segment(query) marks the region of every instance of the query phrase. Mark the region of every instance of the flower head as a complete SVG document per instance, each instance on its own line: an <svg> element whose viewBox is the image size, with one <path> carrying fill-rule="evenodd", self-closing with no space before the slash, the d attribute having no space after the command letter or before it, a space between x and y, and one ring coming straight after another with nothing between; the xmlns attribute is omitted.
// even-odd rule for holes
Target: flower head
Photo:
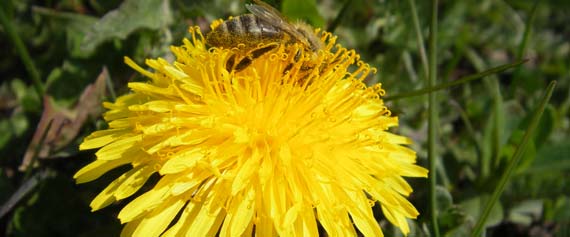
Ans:
<svg viewBox="0 0 570 237"><path fill-rule="evenodd" d="M366 236L382 236L382 232L371 208L378 202L385 217L405 233L409 231L406 218L414 218L419 214L406 198L413 190L402 177L426 177L427 170L415 165L415 152L403 146L411 142L408 138L389 133L387 129L398 125L397 117L392 117L380 97L385 93L379 84L369 87L362 81L376 70L359 60L359 55L335 43L335 37L329 33L316 31L325 47L317 52L306 51L300 44L282 44L252 60L250 65L239 71L227 69L228 60L234 60L237 49L207 48L205 40L198 28L190 28L191 38L180 47L171 47L177 61L170 63L162 59L145 61L155 72L146 71L126 57L126 63L150 79L148 83L140 82L128 83L132 93L120 97L113 103L103 104L108 110L103 117L109 124L109 129L93 132L80 146L81 150L99 148L96 160L82 169L75 176L78 183L88 182L119 166L130 164L133 168L117 178L91 202L92 209L97 210L136 193L152 175L158 176L158 182L125 206L117 216L125 224L122 235L147 236L251 236L319 236L319 226L330 236L354 236L359 231Z"/></svg>

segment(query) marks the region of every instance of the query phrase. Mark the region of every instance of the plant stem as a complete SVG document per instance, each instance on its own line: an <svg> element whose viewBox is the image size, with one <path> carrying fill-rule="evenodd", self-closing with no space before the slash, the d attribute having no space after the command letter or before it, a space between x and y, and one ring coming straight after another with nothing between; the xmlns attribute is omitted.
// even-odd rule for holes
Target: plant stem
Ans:
<svg viewBox="0 0 570 237"><path fill-rule="evenodd" d="M327 27L327 31L330 32L334 32L335 30L338 26L345 15L349 6L352 2L353 1L347 0L346 0L343 5L341 9L331 24Z"/></svg>
<svg viewBox="0 0 570 237"><path fill-rule="evenodd" d="M428 63L422 34L419 22L416 8L414 0L408 0L409 6L410 4L410 9L416 35L416 39L422 65L423 70L424 72L424 76L427 76L429 72L428 71Z"/></svg>
<svg viewBox="0 0 570 237"><path fill-rule="evenodd" d="M436 131L437 127L438 115L436 101L435 92L429 92L428 109L429 116L428 125L428 149L429 171L430 172L429 179L429 209L433 235L435 237L440 237L437 217L436 188L436 169L437 157L435 147ZM429 68L428 87L431 88L435 86L437 75L437 18L438 12L437 10L438 0L431 0L432 7L429 40Z"/></svg>
<svg viewBox="0 0 570 237"><path fill-rule="evenodd" d="M460 85L474 80L481 79L487 76L492 75L504 71L508 69L513 68L524 63L529 60L522 60L516 62L499 66L488 70L483 72L478 73L463 77L457 80L452 81L443 83L436 86L426 88L414 91L399 94L392 96L388 96L382 99L385 101L388 101L417 96L429 93L448 88L454 86Z"/></svg>

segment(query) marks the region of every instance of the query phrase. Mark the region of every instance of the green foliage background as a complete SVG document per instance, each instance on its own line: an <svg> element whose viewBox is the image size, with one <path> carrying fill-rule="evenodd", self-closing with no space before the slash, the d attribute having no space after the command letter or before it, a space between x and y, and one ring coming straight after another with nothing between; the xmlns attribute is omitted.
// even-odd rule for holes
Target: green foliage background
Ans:
<svg viewBox="0 0 570 237"><path fill-rule="evenodd" d="M436 178L437 216L441 234L445 236L464 236L470 233L485 204L514 153L549 82L556 80L558 85L509 183L486 223L488 236L570 236L570 230L570 122L568 114L570 99L570 1L559 0L539 1L513 0L468 0L464 1L441 1L438 6L439 13L437 83L453 82L462 77L522 59L529 59L522 66L482 79L437 92L438 115L437 160ZM142 65L145 58L163 57L173 61L168 45L180 45L189 25L198 25L205 31L212 20L245 13L244 1L136 0L116 1L72 0L30 1L6 0L0 4L4 20L0 29L0 194L0 236L118 236L121 226L115 216L128 199L91 214L89 201L121 172L115 171L89 184L75 185L72 176L78 169L94 159L93 151L80 152L76 149L83 136L104 125L99 116L92 116L83 122L78 134L61 143L47 154L34 156L33 165L19 169L26 151L38 151L42 148L29 147L45 107L38 93L42 87L57 111L74 115L80 111L75 105L85 87L94 82L105 66L109 71L106 100L113 100L115 95L127 92L126 82L144 79L123 63L123 56L129 56ZM356 49L366 61L380 70L368 83L381 82L389 96L427 88L427 65L423 64L420 44L427 46L430 1L415 1L415 12L410 1L336 0L278 0L269 2L291 19L300 19L334 32L345 47ZM396 132L412 138L422 166L427 167L427 94L387 100L389 108L400 118L400 126ZM412 200L422 215L412 223L412 236L426 236L429 231L428 180L414 179ZM387 236L401 236L378 212L380 222ZM413 19L414 15L418 15L421 39L419 45ZM15 38L23 43L24 53L18 49ZM26 62L25 50L32 60ZM33 81L35 77L41 81L41 85Z"/></svg>

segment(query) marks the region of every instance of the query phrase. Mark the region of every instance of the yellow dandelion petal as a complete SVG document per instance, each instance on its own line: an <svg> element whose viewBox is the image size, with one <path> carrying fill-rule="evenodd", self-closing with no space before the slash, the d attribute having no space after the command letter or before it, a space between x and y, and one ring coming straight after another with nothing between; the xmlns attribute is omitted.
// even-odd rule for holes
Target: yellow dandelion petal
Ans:
<svg viewBox="0 0 570 237"><path fill-rule="evenodd" d="M197 207L198 212L194 218L190 220L189 226L188 230L184 233L181 232L177 235L184 236L214 236L223 220L224 215L222 208L224 203L220 203L215 196L219 196L223 195L221 190L217 190L217 192L213 191L207 196L205 197L211 200L203 200L197 201L204 203Z"/></svg>
<svg viewBox="0 0 570 237"><path fill-rule="evenodd" d="M78 184L92 181L98 178L107 172L113 169L126 164L127 164L133 161L130 159L122 159L118 160L109 161L103 160L97 160L89 164L78 171L74 176L74 178Z"/></svg>
<svg viewBox="0 0 570 237"><path fill-rule="evenodd" d="M152 237L159 236L168 226L172 221L175 216L184 205L186 201L181 199L176 198L176 199L171 198L170 200L164 202L143 218L141 222L137 226L132 235L135 236L141 236Z"/></svg>
<svg viewBox="0 0 570 237"><path fill-rule="evenodd" d="M143 219L139 219L134 221L128 222L122 230L120 234L120 237L128 237L133 236L133 234L142 220Z"/></svg>
<svg viewBox="0 0 570 237"><path fill-rule="evenodd" d="M114 192L114 196L116 200L120 200L130 196L140 189L148 179L155 171L153 167L149 166L139 166L141 167L134 168L128 172L126 177Z"/></svg>
<svg viewBox="0 0 570 237"><path fill-rule="evenodd" d="M380 84L368 86L362 81L376 70L359 60L359 55L335 43L336 37L329 33L316 31L323 48L314 52L306 50L305 45L294 43L273 43L257 45L258 49L270 49L253 57L237 71L228 67L240 60L239 48L206 47L205 40L198 28L190 28L191 38L183 40L183 46L170 48L177 59L172 64L161 58L145 61L153 71L147 71L130 59L125 57L125 63L151 80L147 82L133 82L128 85L132 93L120 97L113 103L103 103L108 110L103 116L109 125L107 130L97 131L85 138L79 149L99 149L96 153L97 159L77 172L74 177L78 183L88 182L119 166L132 165L131 169L116 179L92 201L91 208L96 210L136 194L152 175L158 176L158 183L128 203L117 216L125 226L120 236L319 236L322 228L328 236L384 236L371 208L378 203L385 217L405 234L409 232L408 220L420 215L406 198L413 190L403 177L427 177L427 170L416 165L416 153L405 146L412 141L404 136L392 134L386 130L398 125L398 119L392 115L381 99L385 93Z"/></svg>
<svg viewBox="0 0 570 237"><path fill-rule="evenodd" d="M106 129L108 130L97 131L92 133L92 134L85 138L84 142L79 146L80 150L84 150L98 148L104 146L117 140L122 138L124 135L128 135L130 131L122 129Z"/></svg>
<svg viewBox="0 0 570 237"><path fill-rule="evenodd" d="M190 226L193 219L195 218L198 211L200 207L196 203L190 202L189 202L184 209L180 217L180 221L179 221L174 225L167 230L162 236L165 237L171 237L184 236Z"/></svg>
<svg viewBox="0 0 570 237"><path fill-rule="evenodd" d="M94 211L95 211L105 207L111 204L115 201L116 201L114 197L114 192L120 184L122 180L124 177L118 179L114 181L109 185L91 201L90 206L93 212Z"/></svg>
<svg viewBox="0 0 570 237"><path fill-rule="evenodd" d="M348 210L355 224L364 236L377 237L382 237L383 233L373 215L372 211L370 207L370 200L368 200L363 192L350 192L350 191L346 193L348 198L355 200L353 202L349 202Z"/></svg>
<svg viewBox="0 0 570 237"><path fill-rule="evenodd" d="M122 223L129 222L139 217L149 210L154 208L161 203L164 199L168 197L168 186L163 186L163 187L151 189L151 190L143 194L125 206L121 211L118 216Z"/></svg>
<svg viewBox="0 0 570 237"><path fill-rule="evenodd" d="M241 236L250 225L255 211L253 207L254 207L254 200L255 194L253 188L249 188L243 192L235 198L240 198L243 200L240 202L232 202L230 206L227 211L227 215L225 218L224 223L220 231L220 236Z"/></svg>
<svg viewBox="0 0 570 237"><path fill-rule="evenodd" d="M136 147L136 144L143 140L141 135L136 135L130 137L121 139L117 141L107 145L101 148L96 154L97 158L100 160L114 160L119 159L125 157L129 155L124 153L132 153L137 152L132 148Z"/></svg>

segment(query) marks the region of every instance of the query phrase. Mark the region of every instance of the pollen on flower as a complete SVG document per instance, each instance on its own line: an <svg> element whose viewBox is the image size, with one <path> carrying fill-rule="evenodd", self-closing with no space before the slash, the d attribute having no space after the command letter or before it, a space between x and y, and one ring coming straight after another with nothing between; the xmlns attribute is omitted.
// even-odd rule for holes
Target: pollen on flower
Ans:
<svg viewBox="0 0 570 237"><path fill-rule="evenodd" d="M177 59L171 63L159 58L145 61L152 72L147 71L127 57L124 62L151 80L128 83L132 93L121 96L115 102L103 104L108 109L103 118L110 124L108 129L94 132L81 144L80 149L100 148L96 153L97 159L74 175L78 183L88 182L119 166L131 165L132 169L117 178L91 202L92 209L97 210L135 194L153 174L160 176L158 183L126 205L117 216L125 225L122 236L276 236L319 236L319 224L329 236L357 236L357 230L365 236L383 236L382 231L372 212L372 206L379 204L385 217L405 233L410 231L406 220L419 214L406 198L413 190L403 177L427 177L427 170L415 165L416 153L404 146L412 141L408 138L391 133L386 130L398 125L397 117L393 117L381 98L385 93L380 84L368 86L362 81L377 70L360 61L358 54L339 45L331 33L316 31L325 47L317 52L306 51L301 44L280 44L269 52L259 56L241 71L228 70L227 64L239 49L208 47L198 27L191 27L191 38L184 40L182 46L170 48Z"/></svg>

